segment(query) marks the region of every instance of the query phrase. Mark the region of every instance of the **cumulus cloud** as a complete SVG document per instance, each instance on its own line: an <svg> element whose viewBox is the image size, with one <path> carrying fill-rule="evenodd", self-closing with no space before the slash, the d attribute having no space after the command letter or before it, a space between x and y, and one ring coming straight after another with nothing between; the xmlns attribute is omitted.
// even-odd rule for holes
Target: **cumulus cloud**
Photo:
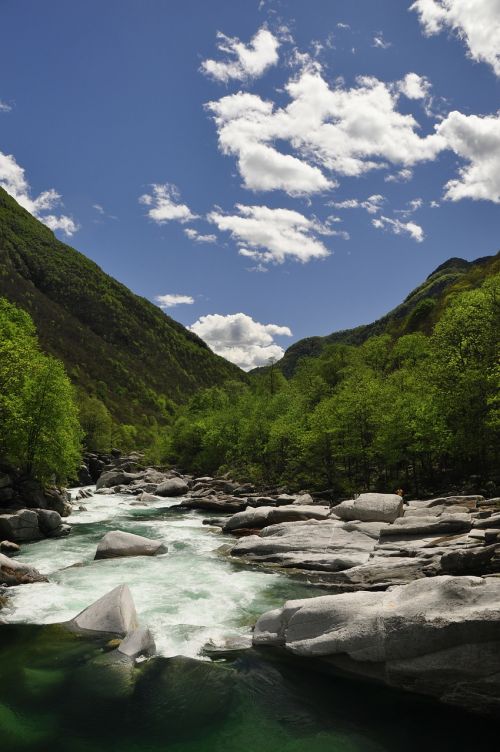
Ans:
<svg viewBox="0 0 500 752"><path fill-rule="evenodd" d="M0 186L6 190L21 206L54 231L59 230L68 236L72 236L79 228L78 224L70 217L66 215L56 215L50 211L62 203L61 195L54 189L44 191L34 198L31 195L30 186L26 178L25 171L17 162L13 155L8 155L0 152Z"/></svg>
<svg viewBox="0 0 500 752"><path fill-rule="evenodd" d="M152 192L144 194L139 198L139 202L148 207L147 215L154 221L159 224L163 224L170 221L177 221L184 223L197 219L197 215L193 214L187 205L180 203L180 194L176 186L172 184L166 183L164 184L151 184Z"/></svg>
<svg viewBox="0 0 500 752"><path fill-rule="evenodd" d="M184 231L188 238L198 243L215 243L217 240L217 236L214 234L203 234L199 233L196 229L190 228L186 228Z"/></svg>
<svg viewBox="0 0 500 752"><path fill-rule="evenodd" d="M395 173L391 174L384 177L385 182L407 182L412 179L413 175L413 170L407 168L403 168Z"/></svg>
<svg viewBox="0 0 500 752"><path fill-rule="evenodd" d="M285 88L291 102L279 109L271 102L253 94L239 92L208 103L207 108L215 119L221 153L235 156L245 187L254 190L283 190L292 195L306 195L328 190L336 184L332 175L359 176L375 169L386 168L390 163L407 169L419 162L433 159L445 146L442 137L435 133L423 136L419 132L419 124L412 115L399 112L397 106L403 88L415 96L419 84L422 91L426 80L419 76L402 82L386 83L372 77L360 77L352 88L346 88L339 79L332 89L323 76L317 62L314 66L306 65L297 76L289 80ZM292 153L283 153L277 148L278 143L288 144Z"/></svg>
<svg viewBox="0 0 500 752"><path fill-rule="evenodd" d="M155 302L157 302L160 308L165 309L174 307L181 304L187 304L189 305L195 302L193 297L188 295L176 294L165 294L163 295L159 295L155 297Z"/></svg>
<svg viewBox="0 0 500 752"><path fill-rule="evenodd" d="M412 221L404 222L397 220L382 216L379 218L373 218L372 223L375 228L388 230L397 235L404 234L410 234L411 238L418 242L422 242L424 239L424 233L422 227Z"/></svg>
<svg viewBox="0 0 500 752"><path fill-rule="evenodd" d="M334 233L327 225L323 225L316 220L307 218L299 212L287 209L272 209L266 206L248 206L236 204L236 214L224 214L218 211L211 212L207 218L223 232L229 232L238 245L240 255L265 263L283 263L287 257L306 263L314 258L325 258L331 253L316 235L330 235Z"/></svg>
<svg viewBox="0 0 500 752"><path fill-rule="evenodd" d="M425 76L421 76L413 72L406 75L399 83L400 90L407 98L415 100L425 99L429 95L431 87L431 83Z"/></svg>
<svg viewBox="0 0 500 752"><path fill-rule="evenodd" d="M11 111L12 110L12 106L5 102L1 100L0 101L0 112L4 112L6 113Z"/></svg>
<svg viewBox="0 0 500 752"><path fill-rule="evenodd" d="M495 203L500 203L500 112L493 116L465 115L454 110L438 127L438 132L445 138L448 145L457 155L465 159L468 164L459 170L459 177L451 180L445 185L445 198L456 201L467 198L478 200L489 200Z"/></svg>
<svg viewBox="0 0 500 752"><path fill-rule="evenodd" d="M227 315L213 314L202 316L189 328L206 342L213 351L246 370L265 365L282 357L284 352L283 348L274 342L275 336L293 336L289 327L272 324L263 324L254 320L249 316L243 313L236 313Z"/></svg>
<svg viewBox="0 0 500 752"><path fill-rule="evenodd" d="M492 67L496 75L500 77L500 0L416 0L409 9L417 12L425 34L434 35L446 29L453 30L466 44L470 57L474 60L487 63Z"/></svg>
<svg viewBox="0 0 500 752"><path fill-rule="evenodd" d="M244 44L237 37L229 37L219 31L217 35L217 44L218 50L226 55L226 59L222 61L209 59L202 62L201 71L206 75L218 81L226 83L232 79L241 81L258 78L264 74L268 68L278 63L278 49L280 45L280 40L265 27L261 27L257 32L248 45Z"/></svg>

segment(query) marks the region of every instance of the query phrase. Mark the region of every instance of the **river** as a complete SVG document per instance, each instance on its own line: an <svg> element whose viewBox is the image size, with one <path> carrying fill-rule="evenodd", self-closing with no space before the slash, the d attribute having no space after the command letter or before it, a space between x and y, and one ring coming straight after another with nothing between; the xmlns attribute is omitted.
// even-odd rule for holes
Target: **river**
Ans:
<svg viewBox="0 0 500 752"><path fill-rule="evenodd" d="M62 752L161 752L374 752L430 749L455 750L477 741L474 719L421 699L312 672L307 665L291 664L269 653L241 650L227 660L209 661L202 649L207 644L248 636L258 615L289 598L317 595L318 591L281 573L272 573L234 563L219 551L228 539L202 521L206 514L178 509L179 500L167 499L143 506L129 496L114 494L82 500L86 510L74 512L71 536L24 545L19 559L49 575L49 582L10 588L8 606L0 613L7 626L0 627L0 749L4 752L19 750ZM64 637L58 627L35 627L66 621L121 582L129 584L141 623L152 628L160 657L141 665L135 689L124 682L108 691L105 670L99 667L106 647L100 642ZM163 541L169 552L160 556L94 561L96 545L106 532L117 528ZM483 739L490 733L488 724L482 724Z"/></svg>

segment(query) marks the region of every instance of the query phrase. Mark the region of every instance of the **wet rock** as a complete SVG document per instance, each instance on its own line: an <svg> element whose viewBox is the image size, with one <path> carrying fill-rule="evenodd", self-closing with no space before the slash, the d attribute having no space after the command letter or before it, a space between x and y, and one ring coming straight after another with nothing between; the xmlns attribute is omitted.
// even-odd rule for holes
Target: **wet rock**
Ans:
<svg viewBox="0 0 500 752"><path fill-rule="evenodd" d="M151 556L166 553L168 548L160 541L122 531L117 530L108 532L99 543L96 550L95 559L101 559L136 556Z"/></svg>
<svg viewBox="0 0 500 752"><path fill-rule="evenodd" d="M500 709L500 578L454 577L445 575L416 581L384 592L356 592L287 602L284 607L263 615L257 622L254 633L254 644L278 646L296 655L318 658L331 669L379 680L391 686L435 697L444 702L479 712L496 715Z"/></svg>
<svg viewBox="0 0 500 752"><path fill-rule="evenodd" d="M159 497L150 493L144 491L138 495L137 500L143 503L143 504L156 503L156 502L161 501L161 497Z"/></svg>
<svg viewBox="0 0 500 752"><path fill-rule="evenodd" d="M0 541L0 553L8 555L12 555L17 554L21 550L19 545L13 542L8 540L3 540L5 541Z"/></svg>
<svg viewBox="0 0 500 752"><path fill-rule="evenodd" d="M148 628L144 627L140 627L128 633L117 649L119 653L131 659L135 659L141 656L153 656L156 652L156 645L152 634Z"/></svg>
<svg viewBox="0 0 500 752"><path fill-rule="evenodd" d="M358 520L367 522L372 521L387 522L391 523L403 515L403 501L401 497L396 494L363 493L357 499L344 501L334 507L334 514L341 519L347 521Z"/></svg>
<svg viewBox="0 0 500 752"><path fill-rule="evenodd" d="M0 554L0 584L10 586L38 582L46 582L47 580L38 570L19 561L11 559L4 554Z"/></svg>
<svg viewBox="0 0 500 752"><path fill-rule="evenodd" d="M157 487L155 492L157 496L168 497L174 497L186 494L190 488L184 479L178 478L171 478L160 483Z"/></svg>
<svg viewBox="0 0 500 752"><path fill-rule="evenodd" d="M64 626L75 632L103 634L107 633L125 637L127 633L135 630L139 626L135 608L130 591L127 585L123 584L116 587L81 612L73 619Z"/></svg>

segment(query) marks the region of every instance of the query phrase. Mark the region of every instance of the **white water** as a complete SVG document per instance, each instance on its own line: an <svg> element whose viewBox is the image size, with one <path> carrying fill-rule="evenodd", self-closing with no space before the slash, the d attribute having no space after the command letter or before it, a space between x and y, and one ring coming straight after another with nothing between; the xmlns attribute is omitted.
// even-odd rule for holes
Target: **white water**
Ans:
<svg viewBox="0 0 500 752"><path fill-rule="evenodd" d="M137 506L134 497L118 495L98 495L81 501L88 511L74 511L68 521L72 526L72 532L68 537L23 545L19 560L31 564L50 578L49 582L9 588L9 605L2 612L2 618L10 622L53 623L68 620L118 584L127 583L131 590L141 624L149 626L153 632L159 653L166 656L179 655L196 656L207 641L220 642L223 638L250 633L250 626L261 612L282 603L287 597L305 596L304 588L291 582L284 576L240 567L218 553L217 548L232 541L213 528L202 524L204 513L176 510L179 500L164 499L154 504ZM96 546L105 533L114 528L161 540L168 546L168 553L154 557L136 557L94 561Z"/></svg>

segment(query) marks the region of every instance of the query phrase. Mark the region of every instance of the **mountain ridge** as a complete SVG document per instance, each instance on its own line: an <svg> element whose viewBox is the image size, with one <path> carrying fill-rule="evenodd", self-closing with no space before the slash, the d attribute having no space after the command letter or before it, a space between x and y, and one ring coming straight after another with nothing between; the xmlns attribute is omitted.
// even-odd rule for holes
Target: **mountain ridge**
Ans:
<svg viewBox="0 0 500 752"><path fill-rule="evenodd" d="M52 231L21 207L7 192L0 188L0 295L28 311L35 321L42 348L63 361L73 382L86 394L99 397L117 421L139 425L149 418L166 418L176 404L183 402L199 388L245 377L242 371L210 350L206 343L144 298L137 295L105 272L85 255L57 239Z"/></svg>

